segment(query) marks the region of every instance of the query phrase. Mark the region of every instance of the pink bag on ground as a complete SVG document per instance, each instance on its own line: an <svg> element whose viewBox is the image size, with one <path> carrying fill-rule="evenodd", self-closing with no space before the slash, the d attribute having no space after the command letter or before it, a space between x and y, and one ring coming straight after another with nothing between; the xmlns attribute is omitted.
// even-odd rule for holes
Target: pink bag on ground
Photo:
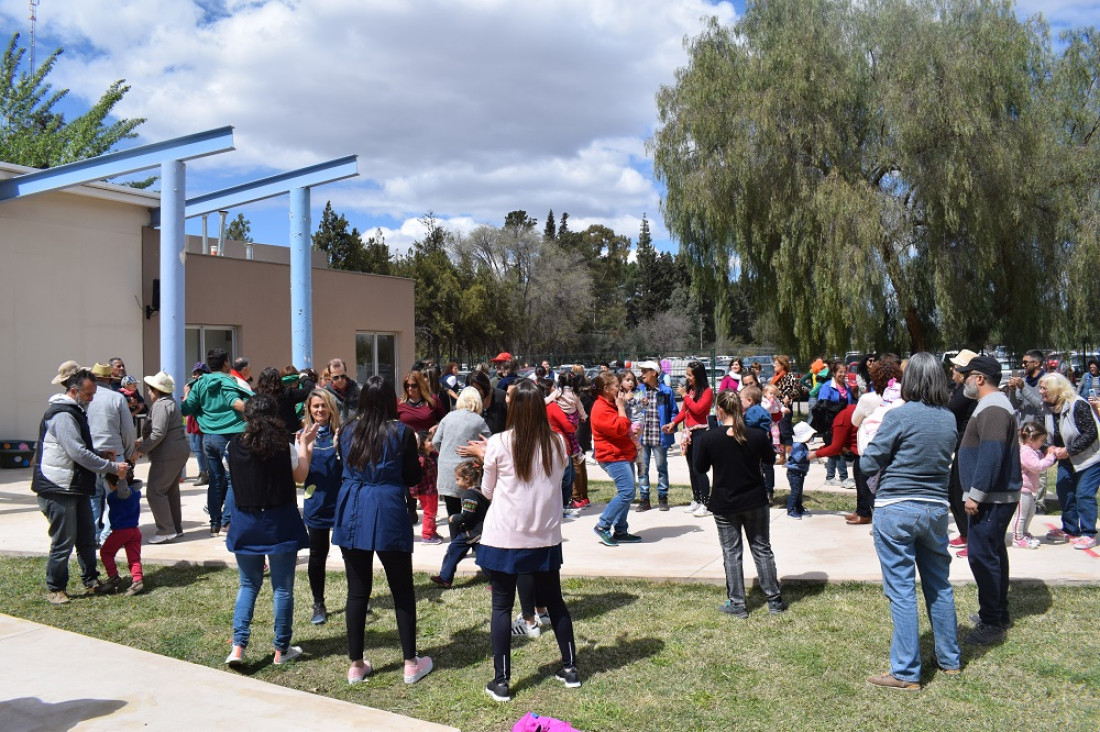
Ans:
<svg viewBox="0 0 1100 732"><path fill-rule="evenodd" d="M514 726L512 732L579 732L567 722L553 718L541 716L532 712L528 712L525 716L518 721Z"/></svg>

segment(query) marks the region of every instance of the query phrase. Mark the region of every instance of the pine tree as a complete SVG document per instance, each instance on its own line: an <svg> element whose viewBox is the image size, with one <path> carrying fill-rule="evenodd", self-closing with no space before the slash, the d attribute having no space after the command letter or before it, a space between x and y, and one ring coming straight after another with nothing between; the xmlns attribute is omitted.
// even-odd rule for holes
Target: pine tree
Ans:
<svg viewBox="0 0 1100 732"><path fill-rule="evenodd" d="M557 234L554 214L552 209L550 209L548 214L544 231L544 237L547 241L551 241L557 239Z"/></svg>
<svg viewBox="0 0 1100 732"><path fill-rule="evenodd" d="M337 216L329 200L324 208L319 226L312 238L313 246L328 255L328 264L333 269L362 272L366 271L367 261L366 252L359 233L355 227L348 233L348 220L341 214Z"/></svg>
<svg viewBox="0 0 1100 732"><path fill-rule="evenodd" d="M237 217L228 224L225 235L226 239L243 242L253 242L249 220L244 217L244 215L239 213Z"/></svg>

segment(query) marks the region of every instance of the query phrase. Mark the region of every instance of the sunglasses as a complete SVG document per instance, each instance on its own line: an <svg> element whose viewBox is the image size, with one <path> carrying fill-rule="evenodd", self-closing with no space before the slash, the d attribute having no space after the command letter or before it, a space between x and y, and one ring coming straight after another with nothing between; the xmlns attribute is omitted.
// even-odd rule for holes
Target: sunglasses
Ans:
<svg viewBox="0 0 1100 732"><path fill-rule="evenodd" d="M347 380L349 376L345 375L336 375L331 377L331 379L335 381L338 380Z"/></svg>
<svg viewBox="0 0 1100 732"><path fill-rule="evenodd" d="M404 385L406 390L410 389L419 388L418 384L414 383L407 383L405 384Z"/></svg>

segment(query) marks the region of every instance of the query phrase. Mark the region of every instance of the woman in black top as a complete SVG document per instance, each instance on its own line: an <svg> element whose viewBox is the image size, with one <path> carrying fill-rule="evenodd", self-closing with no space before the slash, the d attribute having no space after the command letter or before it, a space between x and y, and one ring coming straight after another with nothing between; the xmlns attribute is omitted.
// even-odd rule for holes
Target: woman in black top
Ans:
<svg viewBox="0 0 1100 732"><path fill-rule="evenodd" d="M774 463L775 453L768 434L759 429L746 426L742 415L740 399L735 391L727 390L718 394L716 409L721 426L717 429L697 431L693 437L693 464L696 472L703 474L713 468L709 509L714 515L724 559L728 600L719 610L740 618L747 618L742 560L743 552L741 533L743 528L756 566L759 583L767 599L770 613L781 613L788 608L782 597L769 536L770 526L769 503L760 465Z"/></svg>
<svg viewBox="0 0 1100 732"><path fill-rule="evenodd" d="M301 418L297 412L297 405L303 402L309 396L311 389L301 388L288 388L284 383L279 370L273 367L267 367L261 373L257 382L256 393L270 396L277 401L277 415L284 427L290 441L301 427Z"/></svg>

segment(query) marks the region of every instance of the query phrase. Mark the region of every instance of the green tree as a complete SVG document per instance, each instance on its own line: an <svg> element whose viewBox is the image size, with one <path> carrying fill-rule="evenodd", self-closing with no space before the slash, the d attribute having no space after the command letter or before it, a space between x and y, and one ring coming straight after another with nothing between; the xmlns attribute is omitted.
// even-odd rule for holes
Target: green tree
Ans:
<svg viewBox="0 0 1100 732"><path fill-rule="evenodd" d="M243 242L252 242L250 222L243 215L239 213L236 218L229 222L226 228L225 236L227 240L231 240Z"/></svg>
<svg viewBox="0 0 1100 732"><path fill-rule="evenodd" d="M364 245L364 261L361 272L385 275L393 275L393 267L392 256L381 228L377 228L375 234L368 238Z"/></svg>
<svg viewBox="0 0 1100 732"><path fill-rule="evenodd" d="M1082 165L1081 145L1095 147L1095 141L1066 142L1066 113L1058 115L1057 66L1042 19L1020 23L1011 3L980 0L774 0L752 4L733 28L713 22L688 44L689 64L657 97L661 125L651 142L657 176L668 188L663 210L669 230L679 238L695 282L712 299L727 333L731 316L724 291L739 278L757 310L773 323L781 345L803 356L844 349L851 343L919 349L950 343L981 345L996 337L1013 347L1039 342L1063 309L1058 294L1067 242L1087 192L1096 192L1095 152L1091 153L1091 190L1073 165ZM1095 114L1096 102L1081 91L1096 83L1095 67L1084 62L1073 108Z"/></svg>
<svg viewBox="0 0 1100 732"><path fill-rule="evenodd" d="M114 82L90 110L68 122L54 108L68 93L67 89L55 91L46 80L63 50L58 49L30 73L20 68L26 50L18 45L19 33L12 36L0 62L0 160L37 168L47 168L100 155L107 152L119 141L136 137L136 129L144 122L144 118L122 119L109 123L105 122L112 110L131 88L121 80Z"/></svg>
<svg viewBox="0 0 1100 732"><path fill-rule="evenodd" d="M360 272L367 271L367 256L361 236L356 228L348 231L349 223L343 214L337 215L329 200L325 207L317 230L312 238L313 247L327 254L329 268Z"/></svg>
<svg viewBox="0 0 1100 732"><path fill-rule="evenodd" d="M546 220L546 224L544 230L544 239L549 241L557 239L557 232L553 210L550 209Z"/></svg>

